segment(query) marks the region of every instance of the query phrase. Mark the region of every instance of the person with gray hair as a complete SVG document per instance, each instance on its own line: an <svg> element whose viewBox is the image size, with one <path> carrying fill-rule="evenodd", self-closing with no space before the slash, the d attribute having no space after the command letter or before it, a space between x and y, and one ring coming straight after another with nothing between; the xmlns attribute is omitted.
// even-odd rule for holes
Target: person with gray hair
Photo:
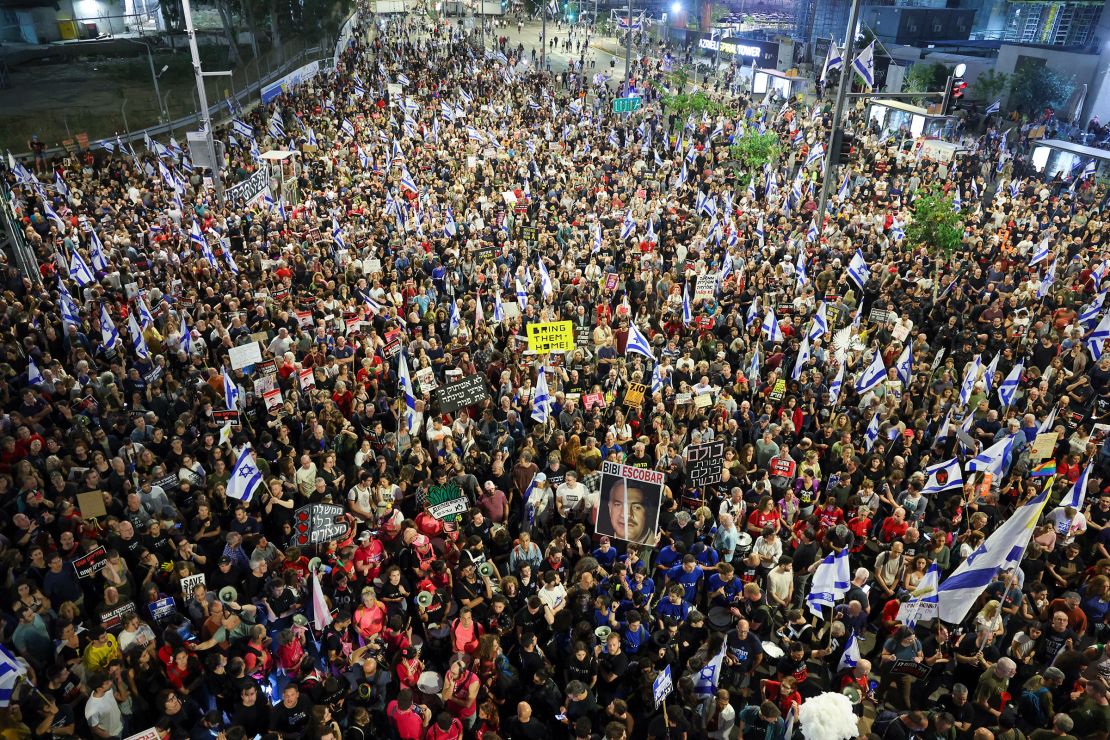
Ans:
<svg viewBox="0 0 1110 740"><path fill-rule="evenodd" d="M994 665L987 668L979 679L974 696L974 703L980 724L995 726L1005 707L1003 700L1003 693L1009 694L1010 679L1016 675L1016 663L1008 657L1002 657Z"/></svg>

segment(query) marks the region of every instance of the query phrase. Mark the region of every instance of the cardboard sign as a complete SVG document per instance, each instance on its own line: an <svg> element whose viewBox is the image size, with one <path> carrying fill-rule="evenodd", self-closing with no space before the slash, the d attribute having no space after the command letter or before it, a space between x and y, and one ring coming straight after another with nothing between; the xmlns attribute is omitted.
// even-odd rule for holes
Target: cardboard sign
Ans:
<svg viewBox="0 0 1110 740"><path fill-rule="evenodd" d="M310 390L315 388L314 372L312 368L306 368L298 370L298 376L299 384L302 390Z"/></svg>
<svg viewBox="0 0 1110 740"><path fill-rule="evenodd" d="M236 409L222 409L218 410L213 410L212 414L215 421L219 422L221 425L229 423L233 425L239 425L240 423L239 411Z"/></svg>
<svg viewBox="0 0 1110 740"><path fill-rule="evenodd" d="M1036 461L1041 461L1051 457L1057 443L1058 437L1058 432L1053 431L1038 434L1031 448L1030 453L1031 460Z"/></svg>
<svg viewBox="0 0 1110 740"><path fill-rule="evenodd" d="M574 325L575 343L577 347L588 347L591 341L592 328L588 326Z"/></svg>
<svg viewBox="0 0 1110 740"><path fill-rule="evenodd" d="M896 675L906 675L921 679L928 675L931 667L923 663L919 663L913 660L895 660L890 669L890 673Z"/></svg>
<svg viewBox="0 0 1110 740"><path fill-rule="evenodd" d="M295 534L294 539L298 546L324 543L345 538L350 531L350 523L342 517L345 513L345 507L337 505L320 503L302 507L295 512L294 525Z"/></svg>
<svg viewBox="0 0 1110 740"><path fill-rule="evenodd" d="M573 325L570 320L553 322L531 323L527 324L528 344L529 350L540 354L556 352L567 352L575 350L575 338Z"/></svg>
<svg viewBox="0 0 1110 740"><path fill-rule="evenodd" d="M138 733L130 736L124 739L126 740L161 740L161 734L157 728L153 727Z"/></svg>
<svg viewBox="0 0 1110 740"><path fill-rule="evenodd" d="M695 302L711 299L715 294L716 290L717 278L716 274L698 275L695 285L695 290L692 299Z"/></svg>
<svg viewBox="0 0 1110 740"><path fill-rule="evenodd" d="M179 584L183 595L187 598L191 596L196 585L206 586L206 579L204 573L198 573L193 575L180 579Z"/></svg>
<svg viewBox="0 0 1110 740"><path fill-rule="evenodd" d="M440 413L451 413L465 407L480 403L490 397L483 376L475 374L449 384L436 390L434 397Z"/></svg>
<svg viewBox="0 0 1110 740"><path fill-rule="evenodd" d="M675 396L675 405L686 405L691 403L692 399L692 393L677 393Z"/></svg>
<svg viewBox="0 0 1110 740"><path fill-rule="evenodd" d="M121 627L127 618L137 611L134 603L129 601L101 616L101 626L108 630L112 630Z"/></svg>
<svg viewBox="0 0 1110 740"><path fill-rule="evenodd" d="M502 308L506 321L520 317L521 313L519 305L515 302L506 302L502 304Z"/></svg>
<svg viewBox="0 0 1110 740"><path fill-rule="evenodd" d="M82 518L87 519L105 516L107 512L104 502L102 491L97 490L77 494L78 508Z"/></svg>
<svg viewBox="0 0 1110 740"><path fill-rule="evenodd" d="M263 393L263 397L267 411L272 413L276 410L281 408L283 403L280 389L276 388L267 390Z"/></svg>
<svg viewBox="0 0 1110 740"><path fill-rule="evenodd" d="M687 477L692 484L699 487L719 482L722 478L724 445L723 440L688 446L685 453Z"/></svg>
<svg viewBox="0 0 1110 740"><path fill-rule="evenodd" d="M260 346L257 342L251 342L247 344L230 348L228 354L232 369L241 369L255 364L261 362L262 358Z"/></svg>
<svg viewBox="0 0 1110 740"><path fill-rule="evenodd" d="M777 457L770 459L769 467L770 475L784 477L789 479L793 479L795 475L797 465L795 461L788 459Z"/></svg>
<svg viewBox="0 0 1110 740"><path fill-rule="evenodd" d="M646 385L637 383L630 383L628 390L627 389L624 402L626 406L634 407L638 407L642 405L645 394L648 390Z"/></svg>
<svg viewBox="0 0 1110 740"><path fill-rule="evenodd" d="M872 308L869 314L868 321L877 324L884 324L897 319L898 315L896 312L884 309L876 308Z"/></svg>
<svg viewBox="0 0 1110 740"><path fill-rule="evenodd" d="M313 315L311 311L297 311L296 314L300 328L312 328L314 323Z"/></svg>
<svg viewBox="0 0 1110 740"><path fill-rule="evenodd" d="M416 381L420 386L421 392L431 392L437 388L438 384L431 367L418 369L414 375Z"/></svg>
<svg viewBox="0 0 1110 740"><path fill-rule="evenodd" d="M776 380L769 397L773 401L781 401L785 395L786 387L786 381L783 377Z"/></svg>
<svg viewBox="0 0 1110 740"><path fill-rule="evenodd" d="M604 408L606 404L605 403L604 395L599 392L597 393L588 393L582 396L582 402L585 410L590 411L595 407L600 408Z"/></svg>
<svg viewBox="0 0 1110 740"><path fill-rule="evenodd" d="M616 290L618 282L618 278L617 274L613 273L609 273L606 275L605 290L611 292Z"/></svg>
<svg viewBox="0 0 1110 740"><path fill-rule="evenodd" d="M469 503L465 495L457 483L452 482L442 486L434 485L429 488L425 507L428 514L440 521L465 513L469 507Z"/></svg>
<svg viewBox="0 0 1110 740"><path fill-rule="evenodd" d="M74 560L72 564L76 572L78 578L91 578L108 564L105 547L99 546L86 554Z"/></svg>
<svg viewBox="0 0 1110 740"><path fill-rule="evenodd" d="M399 336L388 341L383 347L382 352L384 358L388 360L393 358L400 354L401 350L401 340Z"/></svg>

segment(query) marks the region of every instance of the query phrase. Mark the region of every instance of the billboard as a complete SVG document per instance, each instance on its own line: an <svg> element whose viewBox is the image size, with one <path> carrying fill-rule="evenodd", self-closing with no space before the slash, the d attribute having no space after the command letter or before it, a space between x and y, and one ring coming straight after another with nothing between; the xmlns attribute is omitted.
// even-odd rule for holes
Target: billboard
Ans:
<svg viewBox="0 0 1110 740"><path fill-rule="evenodd" d="M656 543L664 479L663 472L605 461L603 465L599 507L596 523L596 532L601 535L654 547Z"/></svg>

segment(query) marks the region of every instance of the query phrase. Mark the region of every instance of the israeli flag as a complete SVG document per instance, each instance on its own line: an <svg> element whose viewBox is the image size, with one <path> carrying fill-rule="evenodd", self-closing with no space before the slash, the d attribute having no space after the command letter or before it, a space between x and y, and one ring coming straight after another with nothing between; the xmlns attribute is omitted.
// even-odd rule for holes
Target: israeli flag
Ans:
<svg viewBox="0 0 1110 740"><path fill-rule="evenodd" d="M941 619L951 624L961 623L987 586L993 581L1004 566L1015 566L1020 562L1033 531L1048 500L1047 490L1019 508L1008 520L994 531L938 588L939 604L938 614Z"/></svg>
<svg viewBox="0 0 1110 740"><path fill-rule="evenodd" d="M879 421L879 417L877 413L873 414L864 436L866 449L869 453L870 452L879 435L880 426Z"/></svg>
<svg viewBox="0 0 1110 740"><path fill-rule="evenodd" d="M850 177L846 174L838 191L838 198L842 201L846 200L850 194Z"/></svg>
<svg viewBox="0 0 1110 740"><path fill-rule="evenodd" d="M625 350L626 355L630 352L635 352L649 358L654 362L656 359L652 351L650 343L639 329L634 323L630 323Z"/></svg>
<svg viewBox="0 0 1110 740"><path fill-rule="evenodd" d="M137 321L134 313L129 313L129 327L132 338L133 348L137 357L145 361L150 360L150 354L141 329Z"/></svg>
<svg viewBox="0 0 1110 740"><path fill-rule="evenodd" d="M768 308L768 310L761 327L762 332L767 335L767 341L774 342L780 342L784 341L784 336L780 329L779 324L775 315L773 308Z"/></svg>
<svg viewBox="0 0 1110 740"><path fill-rule="evenodd" d="M984 376L984 392L986 396L990 395L993 389L994 379L1000 359L1000 353L997 352L995 356L987 367Z"/></svg>
<svg viewBox="0 0 1110 740"><path fill-rule="evenodd" d="M962 488L963 484L962 470L958 458L954 457L950 460L935 464L926 468L927 482L922 490L923 494L939 493L943 491Z"/></svg>
<svg viewBox="0 0 1110 740"><path fill-rule="evenodd" d="M997 100L985 109L984 114L985 116L989 116L996 113L1000 113L1000 100L1001 99Z"/></svg>
<svg viewBox="0 0 1110 740"><path fill-rule="evenodd" d="M810 349L810 344L808 336L803 339L793 368L791 377L795 381L799 379L805 365L812 357L812 353Z"/></svg>
<svg viewBox="0 0 1110 740"><path fill-rule="evenodd" d="M848 549L844 548L840 552L829 554L818 566L812 576L806 600L809 610L816 616L823 619L822 606L831 608L850 589L851 577Z"/></svg>
<svg viewBox="0 0 1110 740"><path fill-rule="evenodd" d="M878 385L887 377L887 370L880 352L876 351L870 364L858 377L855 384L855 389L858 394L862 395Z"/></svg>
<svg viewBox="0 0 1110 740"><path fill-rule="evenodd" d="M1078 179L1080 180L1084 180L1096 174L1097 166L1095 160L1091 159L1085 166Z"/></svg>
<svg viewBox="0 0 1110 740"><path fill-rule="evenodd" d="M832 70L843 68L843 58L841 52L834 41L831 41L827 57L826 58L821 77L822 83L826 80L828 72Z"/></svg>
<svg viewBox="0 0 1110 740"><path fill-rule="evenodd" d="M683 292L683 301L682 305L683 323L685 326L689 326L693 322L692 313L688 290L688 285L684 285Z"/></svg>
<svg viewBox="0 0 1110 740"><path fill-rule="evenodd" d="M198 349L195 345L192 336L192 331L188 326L184 318L182 319L181 336L179 346L181 350L191 357Z"/></svg>
<svg viewBox="0 0 1110 740"><path fill-rule="evenodd" d="M119 334L108 312L106 305L102 303L100 305L100 321L103 344L105 351L112 349L119 340Z"/></svg>
<svg viewBox="0 0 1110 740"><path fill-rule="evenodd" d="M687 162L683 161L680 172L675 185L676 188L683 185L687 182L688 178L688 173L686 163Z"/></svg>
<svg viewBox="0 0 1110 740"><path fill-rule="evenodd" d="M599 252L602 248L602 231L599 224L595 224L593 228L594 234L592 253Z"/></svg>
<svg viewBox="0 0 1110 740"><path fill-rule="evenodd" d="M411 434L414 430L416 423L416 414L415 397L413 391L413 386L404 352L398 355L399 364L398 369L398 388L404 400L405 407L403 413L407 431Z"/></svg>
<svg viewBox="0 0 1110 740"><path fill-rule="evenodd" d="M989 472L993 474L995 480L1000 480L1009 464L1014 437L1008 435L977 455L967 463L968 472Z"/></svg>
<svg viewBox="0 0 1110 740"><path fill-rule="evenodd" d="M245 445L236 462L225 490L227 497L246 502L251 501L256 490L261 486L263 479L262 473L255 463L251 453L251 446Z"/></svg>
<svg viewBox="0 0 1110 740"><path fill-rule="evenodd" d="M1078 319L1080 324L1087 329L1096 322L1104 304L1106 293L1102 292L1097 295L1093 301L1082 308Z"/></svg>
<svg viewBox="0 0 1110 740"><path fill-rule="evenodd" d="M102 272L107 272L111 268L105 255L102 242L91 228L89 231L90 249L90 254L94 268Z"/></svg>
<svg viewBox="0 0 1110 740"><path fill-rule="evenodd" d="M456 303L453 299L451 302L449 316L449 332L451 336L456 336L461 325L461 317Z"/></svg>
<svg viewBox="0 0 1110 740"><path fill-rule="evenodd" d="M907 344L897 360L895 366L898 378L902 381L906 388L909 387L912 377L912 348L910 343Z"/></svg>
<svg viewBox="0 0 1110 740"><path fill-rule="evenodd" d="M607 141L611 147L618 149L621 147L620 139L615 130L609 133Z"/></svg>
<svg viewBox="0 0 1110 740"><path fill-rule="evenodd" d="M71 278L77 282L78 286L82 288L94 282L95 278L92 271L76 249L73 249L69 269L69 274Z"/></svg>
<svg viewBox="0 0 1110 740"><path fill-rule="evenodd" d="M932 563L916 588L912 591L909 599L901 605L896 618L912 629L920 621L933 619L936 615L939 605L939 593L940 571L939 567L936 563Z"/></svg>
<svg viewBox="0 0 1110 740"><path fill-rule="evenodd" d="M835 406L839 399L843 384L844 374L844 364L840 363L837 374L829 387L830 404Z"/></svg>
<svg viewBox="0 0 1110 740"><path fill-rule="evenodd" d="M710 697L716 694L722 672L727 644L722 644L720 651L705 666L699 673L694 682L694 694L700 697Z"/></svg>
<svg viewBox="0 0 1110 740"><path fill-rule="evenodd" d="M813 243L817 241L819 237L819 231L815 220L811 220L810 226L807 231L806 238L806 243Z"/></svg>
<svg viewBox="0 0 1110 740"><path fill-rule="evenodd" d="M450 206L447 206L445 213L445 217L444 232L447 237L454 237L457 233L457 226Z"/></svg>
<svg viewBox="0 0 1110 740"><path fill-rule="evenodd" d="M825 301L821 300L816 312L813 317L808 337L811 343L824 336L829 331L827 319L827 310Z"/></svg>
<svg viewBox="0 0 1110 740"><path fill-rule="evenodd" d="M805 255L804 250L799 250L797 262L795 266L795 272L798 290L800 291L809 281L805 269Z"/></svg>
<svg viewBox="0 0 1110 740"><path fill-rule="evenodd" d="M56 224L60 233L65 234L67 231L67 225L44 198L42 202L43 211L44 215Z"/></svg>
<svg viewBox="0 0 1110 740"><path fill-rule="evenodd" d="M551 419L551 399L543 365L540 365L537 376L537 380L531 410L531 418L541 424L545 424Z"/></svg>
<svg viewBox="0 0 1110 740"><path fill-rule="evenodd" d="M332 227L331 231L333 240L337 245L339 249L346 249L345 243L342 237L342 230L334 216L332 219Z"/></svg>
<svg viewBox="0 0 1110 740"><path fill-rule="evenodd" d="M969 368L961 385L959 396L959 402L961 406L967 405L974 387L975 381L977 380L981 366L981 355L977 354L973 360Z"/></svg>
<svg viewBox="0 0 1110 740"><path fill-rule="evenodd" d="M818 161L823 161L825 154L825 148L823 143L818 143L810 152L806 160L806 165L807 167Z"/></svg>
<svg viewBox="0 0 1110 740"><path fill-rule="evenodd" d="M837 673L855 668L858 664L861 658L859 647L859 643L854 630L849 633L845 646L845 649L838 664Z"/></svg>
<svg viewBox="0 0 1110 740"><path fill-rule="evenodd" d="M399 73L397 77L397 83L403 86L407 86L411 84L409 79L404 73Z"/></svg>
<svg viewBox="0 0 1110 740"><path fill-rule="evenodd" d="M953 209L955 213L960 213L962 209L962 201L960 191L958 187L955 190L953 198Z"/></svg>
<svg viewBox="0 0 1110 740"><path fill-rule="evenodd" d="M750 365L748 371L748 376L749 384L753 389L760 381L760 368L759 351L757 347L753 353Z"/></svg>
<svg viewBox="0 0 1110 740"><path fill-rule="evenodd" d="M861 250L857 249L848 266L847 274L859 287L862 292L870 276L869 268L862 254Z"/></svg>
<svg viewBox="0 0 1110 740"><path fill-rule="evenodd" d="M1059 259L1057 256L1048 269L1039 286L1036 294L1038 299L1044 298L1049 292L1052 286L1055 282L1055 275Z"/></svg>
<svg viewBox="0 0 1110 740"><path fill-rule="evenodd" d="M60 298L60 304L61 316L64 324L76 326L80 326L80 317L77 307L68 291L59 278L58 283Z"/></svg>
<svg viewBox="0 0 1110 740"><path fill-rule="evenodd" d="M1023 370L1023 363L1017 363L1000 385L998 389L998 395L1001 403L1004 408L1008 407L1012 404L1018 388Z"/></svg>
<svg viewBox="0 0 1110 740"><path fill-rule="evenodd" d="M761 247L763 246L765 237L764 224L764 219L761 215L756 226L755 233Z"/></svg>
<svg viewBox="0 0 1110 740"><path fill-rule="evenodd" d="M622 229L620 237L622 241L627 240L633 233L636 227L636 223L633 219L631 209L626 212L626 215L622 225Z"/></svg>
<svg viewBox="0 0 1110 740"><path fill-rule="evenodd" d="M413 179L409 173L406 166L402 168L400 183L401 187L406 189L418 195L419 191Z"/></svg>
<svg viewBox="0 0 1110 740"><path fill-rule="evenodd" d="M494 300L495 298L493 317L494 322L499 324L503 322L505 318L505 314L499 290L494 290Z"/></svg>
<svg viewBox="0 0 1110 740"><path fill-rule="evenodd" d="M853 68L869 88L873 88L875 75L874 64L874 48L875 42L873 41L868 46L863 49L853 62Z"/></svg>
<svg viewBox="0 0 1110 740"><path fill-rule="evenodd" d="M660 364L656 364L653 368L652 375L651 392L652 396L663 391L666 384L662 376Z"/></svg>
<svg viewBox="0 0 1110 740"><path fill-rule="evenodd" d="M906 237L902 223L897 218L893 218L890 233L892 239L896 242L901 242Z"/></svg>
<svg viewBox="0 0 1110 740"><path fill-rule="evenodd" d="M1028 264L1031 267L1047 259L1050 253L1049 239L1046 237L1038 244L1034 251Z"/></svg>
<svg viewBox="0 0 1110 740"><path fill-rule="evenodd" d="M541 257L536 260L540 277L541 290L546 299L554 295L554 289L552 280L544 263Z"/></svg>
<svg viewBox="0 0 1110 740"><path fill-rule="evenodd" d="M516 296L518 305L522 313L527 309L527 293L524 287L518 278L516 281Z"/></svg>
<svg viewBox="0 0 1110 740"><path fill-rule="evenodd" d="M1105 341L1110 338L1110 312L1106 312L1097 326L1087 337L1084 341L1091 355L1092 359L1096 362L1100 360L1103 354Z"/></svg>
<svg viewBox="0 0 1110 740"><path fill-rule="evenodd" d="M27 379L28 385L32 387L38 387L44 383L44 377L31 356L28 356Z"/></svg>

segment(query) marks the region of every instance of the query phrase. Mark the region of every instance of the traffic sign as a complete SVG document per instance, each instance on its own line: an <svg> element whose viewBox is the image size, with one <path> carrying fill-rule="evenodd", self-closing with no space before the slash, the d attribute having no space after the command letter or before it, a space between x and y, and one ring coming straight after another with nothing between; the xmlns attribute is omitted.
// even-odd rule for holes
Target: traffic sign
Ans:
<svg viewBox="0 0 1110 740"><path fill-rule="evenodd" d="M618 98L613 101L613 112L618 113L630 113L640 109L642 105L642 98L638 97L626 97L622 98Z"/></svg>

